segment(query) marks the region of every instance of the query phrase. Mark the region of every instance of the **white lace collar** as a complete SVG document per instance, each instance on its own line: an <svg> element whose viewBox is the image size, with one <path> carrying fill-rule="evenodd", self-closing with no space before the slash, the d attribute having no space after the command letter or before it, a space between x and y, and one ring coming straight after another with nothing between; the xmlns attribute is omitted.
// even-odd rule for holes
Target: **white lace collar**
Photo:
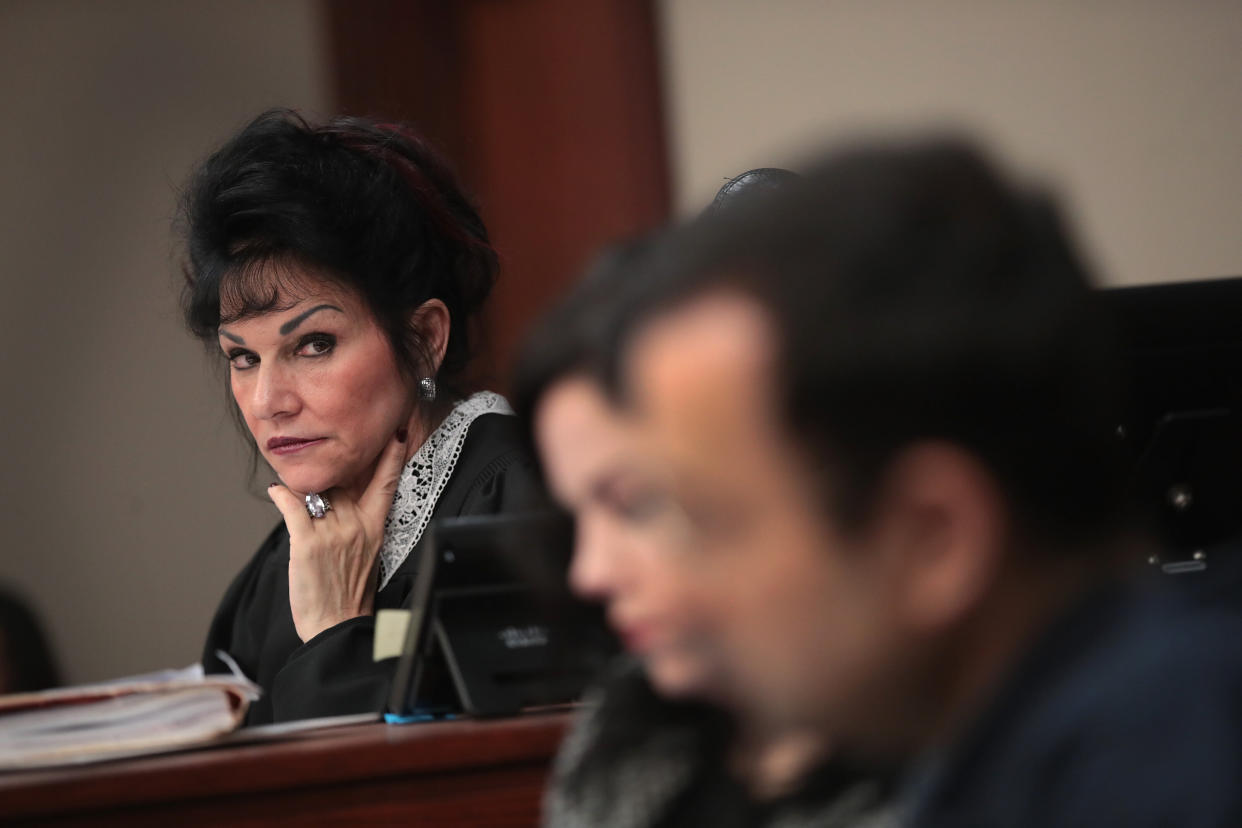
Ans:
<svg viewBox="0 0 1242 828"><path fill-rule="evenodd" d="M443 491L453 472L470 427L477 417L490 413L513 414L506 400L496 393L485 391L475 394L457 404L440 425L427 439L406 465L385 524L384 542L379 555L379 589L383 589L423 535Z"/></svg>

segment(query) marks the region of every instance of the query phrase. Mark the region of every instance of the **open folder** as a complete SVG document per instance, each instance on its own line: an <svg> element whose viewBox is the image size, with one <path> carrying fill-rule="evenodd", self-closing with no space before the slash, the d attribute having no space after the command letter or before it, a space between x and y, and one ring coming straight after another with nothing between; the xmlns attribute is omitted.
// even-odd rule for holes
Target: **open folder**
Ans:
<svg viewBox="0 0 1242 828"><path fill-rule="evenodd" d="M173 750L211 742L240 727L250 702L259 697L259 687L240 675L204 675L200 664L181 670L173 670L99 683L38 692L0 696L0 771L77 764Z"/></svg>

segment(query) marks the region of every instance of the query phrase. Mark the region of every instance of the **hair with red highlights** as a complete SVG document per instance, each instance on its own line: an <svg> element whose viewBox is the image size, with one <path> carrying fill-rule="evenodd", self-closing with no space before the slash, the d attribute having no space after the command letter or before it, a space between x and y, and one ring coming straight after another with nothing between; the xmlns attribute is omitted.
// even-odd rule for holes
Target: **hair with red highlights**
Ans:
<svg viewBox="0 0 1242 828"><path fill-rule="evenodd" d="M446 236L467 245L480 246L495 253L485 235L481 238L466 231L457 220L445 198L443 183L453 177L444 162L427 144L424 138L406 125L395 123L375 123L373 130L358 128L356 119L343 119L316 128L320 134L333 137L346 147L370 157L388 166L404 179L411 192L419 198L431 222Z"/></svg>
<svg viewBox="0 0 1242 828"><path fill-rule="evenodd" d="M266 312L278 307L294 273L321 275L359 292L385 332L405 373L413 380L431 372L422 335L411 321L415 310L430 299L441 299L449 310L451 330L446 354L436 374L441 388L457 389L470 357L469 324L483 306L496 278L497 258L482 220L447 164L416 131L406 126L349 117L314 126L291 110L271 110L255 118L195 170L183 199L181 217L188 255L183 306L189 328L213 347L221 322Z"/></svg>

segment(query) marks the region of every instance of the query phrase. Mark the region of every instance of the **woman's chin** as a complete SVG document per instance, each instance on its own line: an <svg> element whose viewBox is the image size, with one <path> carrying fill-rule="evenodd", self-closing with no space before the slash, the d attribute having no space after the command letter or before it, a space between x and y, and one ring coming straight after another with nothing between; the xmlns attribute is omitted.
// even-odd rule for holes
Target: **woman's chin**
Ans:
<svg viewBox="0 0 1242 828"><path fill-rule="evenodd" d="M669 657L648 657L643 660L645 672L651 685L660 695L670 699L685 699L707 696L706 671L695 665L688 663L685 659Z"/></svg>
<svg viewBox="0 0 1242 828"><path fill-rule="evenodd" d="M324 492L339 486L340 475L322 474L308 474L300 473L281 474L277 473L282 483L292 491L301 495Z"/></svg>
<svg viewBox="0 0 1242 828"><path fill-rule="evenodd" d="M340 458L343 462L314 462L315 458L283 458L279 456L265 459L284 485L293 491L303 494L325 492L331 489L342 488L359 495L373 474L374 461L368 464L359 463L355 457Z"/></svg>

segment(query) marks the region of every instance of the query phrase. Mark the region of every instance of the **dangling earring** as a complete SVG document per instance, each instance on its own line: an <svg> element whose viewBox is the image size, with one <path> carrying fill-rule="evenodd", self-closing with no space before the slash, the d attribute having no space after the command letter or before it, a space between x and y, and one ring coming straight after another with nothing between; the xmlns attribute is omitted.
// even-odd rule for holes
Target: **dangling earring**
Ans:
<svg viewBox="0 0 1242 828"><path fill-rule="evenodd" d="M419 382L419 396L421 400L428 402L435 401L437 394L437 386L434 377L424 377Z"/></svg>

